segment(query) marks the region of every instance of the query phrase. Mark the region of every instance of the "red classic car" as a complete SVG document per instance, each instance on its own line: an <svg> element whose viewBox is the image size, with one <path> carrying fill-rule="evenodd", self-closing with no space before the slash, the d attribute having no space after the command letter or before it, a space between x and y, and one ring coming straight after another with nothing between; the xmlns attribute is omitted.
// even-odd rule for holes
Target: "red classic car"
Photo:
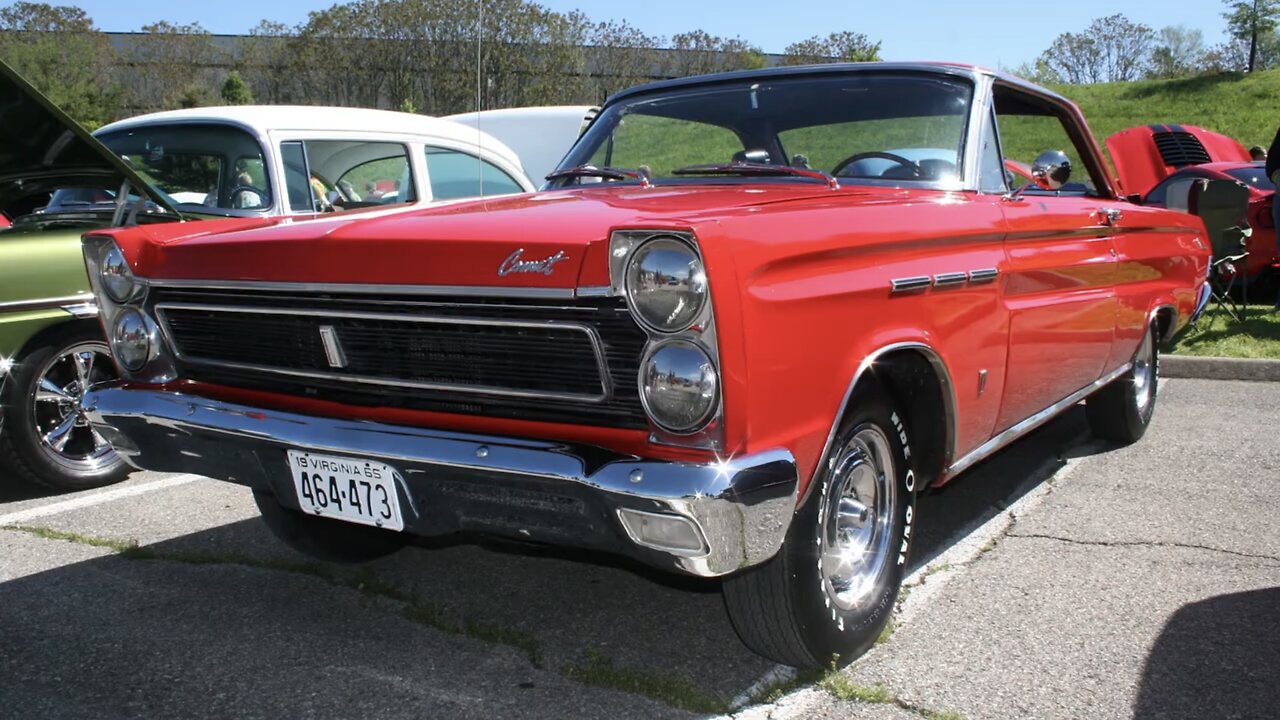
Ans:
<svg viewBox="0 0 1280 720"><path fill-rule="evenodd" d="M1280 271L1280 255L1272 209L1275 188L1265 171L1265 163L1253 161L1243 146L1232 138L1191 125L1157 124L1132 128L1111 135L1105 141L1125 192L1139 195L1141 204L1165 207L1167 188L1182 178L1199 178L1239 182L1249 189L1247 217L1252 233L1245 242L1249 255L1245 263L1245 277L1252 281L1262 281Z"/></svg>
<svg viewBox="0 0 1280 720"><path fill-rule="evenodd" d="M630 89L611 97L541 193L295 223L267 220L234 232L199 234L159 225L85 236L87 267L124 381L90 391L83 405L94 426L137 468L202 474L251 486L266 522L285 543L322 558L358 561L390 553L416 536L472 531L616 552L667 570L721 579L728 612L746 645L769 658L801 667L848 661L870 646L893 611L915 534L915 500L1087 396L1088 420L1102 437L1129 443L1142 436L1156 405L1156 347L1203 306L1208 251L1200 218L1121 200L1077 108L1050 92L1001 73L948 64L858 64L771 69L674 80ZM1034 184L1008 189L1000 142L1025 133L1057 144L1029 162Z"/></svg>

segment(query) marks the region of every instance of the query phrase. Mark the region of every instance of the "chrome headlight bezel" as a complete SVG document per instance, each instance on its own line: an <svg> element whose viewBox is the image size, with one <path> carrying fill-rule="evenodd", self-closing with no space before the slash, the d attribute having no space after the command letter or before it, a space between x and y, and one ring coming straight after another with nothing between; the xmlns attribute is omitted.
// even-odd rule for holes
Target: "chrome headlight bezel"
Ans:
<svg viewBox="0 0 1280 720"><path fill-rule="evenodd" d="M711 353L700 344L689 339L673 338L650 344L641 361L637 379L641 403L651 421L664 431L677 435L685 435L702 430L720 408L720 389L719 372ZM674 418L669 408L662 406L655 393L664 389L656 382L663 375L680 380L683 385L696 386L696 397L701 398L701 406L682 421L672 422ZM668 355L667 362L681 364L682 376L677 378L676 369L670 367L664 372L656 368L660 355ZM685 354L683 358L670 358L673 353ZM690 361L696 362L696 367L690 368ZM665 394L673 391L669 388L665 388Z"/></svg>
<svg viewBox="0 0 1280 720"><path fill-rule="evenodd" d="M158 328L139 308L127 307L115 316L108 339L113 356L122 368L130 372L139 372L155 357L158 341Z"/></svg>
<svg viewBox="0 0 1280 720"><path fill-rule="evenodd" d="M123 378L148 383L164 383L177 379L176 366L158 324L148 311L147 302L150 285L146 278L135 276L130 269L127 275L133 286L126 294L118 287L125 299L107 287L105 268L108 261L127 268L127 258L113 238L105 235L86 234L81 242L89 281L97 303L99 319L114 361ZM146 359L138 363L138 356L120 352L124 338L117 339L117 331L125 317L133 321L141 320L128 334L133 341L145 336L147 346L142 356Z"/></svg>
<svg viewBox="0 0 1280 720"><path fill-rule="evenodd" d="M134 300L139 293L141 286L135 278L121 249L112 242L102 253L99 271L101 284L104 292L115 303L124 304Z"/></svg>
<svg viewBox="0 0 1280 720"><path fill-rule="evenodd" d="M624 293L631 313L647 330L663 335L673 335L689 329L701 319L709 301L705 269L700 256L694 248L677 236L660 234L649 238L630 251L626 262L623 280Z"/></svg>
<svg viewBox="0 0 1280 720"><path fill-rule="evenodd" d="M724 448L723 401L723 384L711 286L703 254L693 233L686 230L664 229L617 229L609 237L609 296L623 298L632 319L648 337L637 372L637 392L650 427L649 441L658 444L718 451ZM699 413L697 424L673 423L652 406L645 394L644 376L652 355L669 342L690 343L705 354L714 373L714 399L709 413ZM649 322L630 291L628 277L630 271L636 255L651 243L680 243L665 247L679 251L688 250L687 273L678 273L679 278L696 281L698 295L696 311L682 316L678 323L665 326L661 323Z"/></svg>

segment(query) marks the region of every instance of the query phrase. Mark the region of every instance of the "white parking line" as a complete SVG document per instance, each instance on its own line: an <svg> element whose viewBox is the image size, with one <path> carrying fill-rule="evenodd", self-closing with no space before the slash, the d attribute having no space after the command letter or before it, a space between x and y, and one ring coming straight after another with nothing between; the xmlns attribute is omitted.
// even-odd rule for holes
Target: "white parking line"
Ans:
<svg viewBox="0 0 1280 720"><path fill-rule="evenodd" d="M0 526L12 525L47 516L93 506L121 499L175 487L201 479L200 475L184 474L150 482L99 492L3 515L0 515Z"/></svg>

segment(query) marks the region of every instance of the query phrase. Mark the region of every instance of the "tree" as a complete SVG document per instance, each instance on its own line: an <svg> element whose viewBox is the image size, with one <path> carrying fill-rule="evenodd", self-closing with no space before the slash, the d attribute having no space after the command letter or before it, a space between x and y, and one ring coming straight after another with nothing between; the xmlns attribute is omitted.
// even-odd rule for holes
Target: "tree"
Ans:
<svg viewBox="0 0 1280 720"><path fill-rule="evenodd" d="M19 2L0 9L0 56L53 102L82 124L92 129L114 119L120 103L121 93L119 85L112 80L109 70L114 60L114 54L106 35L97 29L84 11L76 7L56 6L40 3Z"/></svg>
<svg viewBox="0 0 1280 720"><path fill-rule="evenodd" d="M1224 4L1228 7L1228 11L1222 14L1227 21L1229 34L1235 38L1248 41L1249 45L1247 71L1252 73L1257 65L1257 61L1260 38L1276 31L1280 15L1280 0L1224 0Z"/></svg>
<svg viewBox="0 0 1280 720"><path fill-rule="evenodd" d="M1096 19L1081 33L1064 33L1058 36L1050 47L1043 52L1037 62L1048 72L1061 81L1071 83L1094 83L1137 80L1145 74L1149 66L1154 33L1148 26L1130 22L1122 13Z"/></svg>
<svg viewBox="0 0 1280 720"><path fill-rule="evenodd" d="M144 34L138 38L132 57L126 58L126 74L123 80L137 109L147 111L209 104L213 97L212 88L217 87L218 77L216 66L226 62L225 54L213 44L210 34L198 23L179 25L160 21L140 28Z"/></svg>
<svg viewBox="0 0 1280 720"><path fill-rule="evenodd" d="M879 52L882 44L878 41L873 43L865 34L848 31L832 33L826 37L816 36L788 45L784 50L783 65L796 65L835 62L849 62L876 61L881 59Z"/></svg>
<svg viewBox="0 0 1280 720"><path fill-rule="evenodd" d="M1194 72L1203 66L1206 51L1204 45L1202 31L1181 26L1167 26L1159 31L1152 54L1151 65L1151 76L1159 78L1171 78L1183 76Z"/></svg>
<svg viewBox="0 0 1280 720"><path fill-rule="evenodd" d="M763 68L764 62L763 52L740 38L725 38L711 35L701 29L674 35L671 39L670 51L667 55L666 72L671 76L695 75L736 70Z"/></svg>
<svg viewBox="0 0 1280 720"><path fill-rule="evenodd" d="M242 79L237 71L231 70L221 88L221 99L228 105L248 105L253 104L254 100L249 88Z"/></svg>

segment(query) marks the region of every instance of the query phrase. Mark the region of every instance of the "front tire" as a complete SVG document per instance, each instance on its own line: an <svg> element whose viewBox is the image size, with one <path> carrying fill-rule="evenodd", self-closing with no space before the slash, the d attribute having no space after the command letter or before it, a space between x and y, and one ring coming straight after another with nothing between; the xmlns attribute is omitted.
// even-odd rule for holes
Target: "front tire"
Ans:
<svg viewBox="0 0 1280 720"><path fill-rule="evenodd" d="M80 408L80 399L90 386L116 379L115 367L100 333L77 328L47 336L19 358L14 365L4 391L5 423L0 435L0 466L8 475L28 483L62 491L83 490L121 482L131 471L105 439L94 430Z"/></svg>
<svg viewBox="0 0 1280 720"><path fill-rule="evenodd" d="M253 490L254 499L264 521L273 535L293 549L321 561L351 564L369 562L394 553L408 544L409 536L402 533L315 516L283 507L273 494L258 490Z"/></svg>
<svg viewBox="0 0 1280 720"><path fill-rule="evenodd" d="M1133 359L1130 371L1115 380L1088 398L1086 405L1086 415L1093 434L1100 438L1124 444L1132 444L1143 436L1153 416L1157 397L1158 383L1159 355L1156 340L1157 325L1153 322L1148 328Z"/></svg>
<svg viewBox="0 0 1280 720"><path fill-rule="evenodd" d="M892 615L908 560L917 483L909 457L909 437L900 410L881 391L865 386L854 393L847 406L851 409L838 431L811 492L795 516L781 551L770 561L724 579L722 588L729 616L743 642L757 654L787 665L817 669L847 664L871 647Z"/></svg>

